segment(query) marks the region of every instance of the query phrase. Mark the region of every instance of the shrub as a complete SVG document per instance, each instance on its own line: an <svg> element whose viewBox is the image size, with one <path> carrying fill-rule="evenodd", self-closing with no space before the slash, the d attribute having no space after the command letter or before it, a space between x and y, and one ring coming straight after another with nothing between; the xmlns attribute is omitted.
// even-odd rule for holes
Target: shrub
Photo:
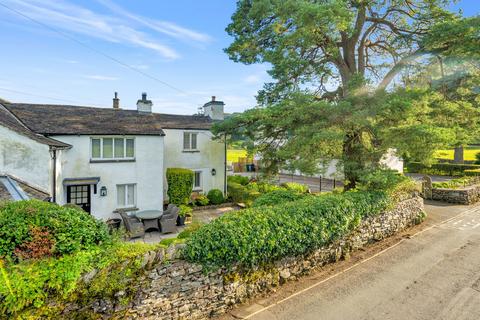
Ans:
<svg viewBox="0 0 480 320"><path fill-rule="evenodd" d="M480 176L480 168L478 169L468 169L464 170L464 174L467 176Z"/></svg>
<svg viewBox="0 0 480 320"><path fill-rule="evenodd" d="M232 182L233 183L237 183L242 185L246 185L249 183L250 179L249 177L238 175L232 175L234 176L229 176L227 177L227 181L228 183Z"/></svg>
<svg viewBox="0 0 480 320"><path fill-rule="evenodd" d="M277 185L265 182L250 182L246 187L247 189L261 193L266 193L277 190L284 190L286 189Z"/></svg>
<svg viewBox="0 0 480 320"><path fill-rule="evenodd" d="M180 168L168 168L166 173L168 188L167 193L169 198L169 202L177 205L186 204L188 203L193 187L194 172L192 170Z"/></svg>
<svg viewBox="0 0 480 320"><path fill-rule="evenodd" d="M478 183L479 181L478 177L474 176L475 177L463 177L455 179L449 180L451 181L440 182L436 182L432 183L432 187L437 188L442 188L455 189L463 187L472 185Z"/></svg>
<svg viewBox="0 0 480 320"><path fill-rule="evenodd" d="M419 173L433 175L458 176L463 176L467 173L465 171L477 170L480 169L480 165L457 164L447 163L437 163L430 166L430 167L418 162L408 162L405 166L406 172L415 173Z"/></svg>
<svg viewBox="0 0 480 320"><path fill-rule="evenodd" d="M369 192L354 191L341 194L330 194L319 196L313 196L297 201L276 206L266 206L237 211L228 213L201 228L188 239L183 253L185 258L189 261L202 264L207 268L232 267L236 265L243 267L253 267L273 262L283 257L303 254L327 244L347 233L359 225L362 218L366 216L378 214L386 210L391 203L388 195L384 192Z"/></svg>
<svg viewBox="0 0 480 320"><path fill-rule="evenodd" d="M298 200L304 197L306 195L290 190L275 190L264 194L255 199L251 207L257 207L266 205L269 206L279 205L280 204Z"/></svg>
<svg viewBox="0 0 480 320"><path fill-rule="evenodd" d="M205 195L197 195L192 199L194 204L200 206L205 206L209 204L209 200L207 196Z"/></svg>
<svg viewBox="0 0 480 320"><path fill-rule="evenodd" d="M291 190L300 193L307 193L309 189L310 188L306 185L298 183L290 182L285 182L287 183L282 183L282 187L286 188L287 190Z"/></svg>
<svg viewBox="0 0 480 320"><path fill-rule="evenodd" d="M475 155L475 163L476 165L480 165L480 152L477 152Z"/></svg>
<svg viewBox="0 0 480 320"><path fill-rule="evenodd" d="M105 223L96 219L82 210L64 207L51 203L34 200L10 202L0 205L0 257L12 257L17 248L18 258L41 258L41 251L47 255L61 255L78 251L89 248L109 239L108 229Z"/></svg>
<svg viewBox="0 0 480 320"><path fill-rule="evenodd" d="M222 191L218 189L212 189L208 192L207 196L209 200L212 204L216 205L220 204L224 202L224 197Z"/></svg>
<svg viewBox="0 0 480 320"><path fill-rule="evenodd" d="M357 188L364 191L379 191L390 190L400 183L408 179L408 178L394 170L373 170L366 173L361 176L358 183Z"/></svg>
<svg viewBox="0 0 480 320"><path fill-rule="evenodd" d="M193 210L190 206L185 205L181 204L183 205L179 205L179 211L178 216L183 217L184 217L191 214Z"/></svg>
<svg viewBox="0 0 480 320"><path fill-rule="evenodd" d="M259 196L262 195L257 191L248 189L244 186L240 184L232 182L229 182L227 186L228 195L232 200L233 202L238 203L243 203L247 205L247 206L251 205L254 200Z"/></svg>

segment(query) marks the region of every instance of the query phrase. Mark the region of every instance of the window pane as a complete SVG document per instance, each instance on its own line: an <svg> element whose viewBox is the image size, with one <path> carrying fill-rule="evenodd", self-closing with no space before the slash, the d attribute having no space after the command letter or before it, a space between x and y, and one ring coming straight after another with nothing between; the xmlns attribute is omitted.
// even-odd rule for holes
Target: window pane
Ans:
<svg viewBox="0 0 480 320"><path fill-rule="evenodd" d="M101 149L100 139L92 139L92 158L100 158L101 156L100 147Z"/></svg>
<svg viewBox="0 0 480 320"><path fill-rule="evenodd" d="M125 185L118 185L117 188L117 202L119 206L125 206Z"/></svg>
<svg viewBox="0 0 480 320"><path fill-rule="evenodd" d="M132 207L135 203L135 185L131 184L132 185L128 185L127 202L128 205L132 205Z"/></svg>
<svg viewBox="0 0 480 320"><path fill-rule="evenodd" d="M184 132L184 135L183 148L186 150L190 149L190 134L186 132Z"/></svg>
<svg viewBox="0 0 480 320"><path fill-rule="evenodd" d="M122 138L115 138L114 141L115 145L114 152L115 158L123 158L124 156L124 139Z"/></svg>
<svg viewBox="0 0 480 320"><path fill-rule="evenodd" d="M112 158L113 156L113 139L111 138L104 138L103 141L103 158Z"/></svg>
<svg viewBox="0 0 480 320"><path fill-rule="evenodd" d="M197 171L196 173L195 171L194 183L194 187L198 187L197 188L201 186L201 172Z"/></svg>
<svg viewBox="0 0 480 320"><path fill-rule="evenodd" d="M134 158L134 139L126 139L126 157Z"/></svg>
<svg viewBox="0 0 480 320"><path fill-rule="evenodd" d="M195 133L193 134L191 134L191 149L197 149L197 134Z"/></svg>

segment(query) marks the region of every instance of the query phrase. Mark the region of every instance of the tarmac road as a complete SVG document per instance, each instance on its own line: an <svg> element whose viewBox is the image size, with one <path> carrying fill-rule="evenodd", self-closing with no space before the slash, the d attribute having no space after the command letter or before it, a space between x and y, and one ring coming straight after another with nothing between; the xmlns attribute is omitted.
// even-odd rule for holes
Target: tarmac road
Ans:
<svg viewBox="0 0 480 320"><path fill-rule="evenodd" d="M368 257L363 257L344 266L340 265L332 267L329 274L314 274L292 285L279 288L277 292L264 299L258 299L233 310L221 319L247 319L262 320L283 319L287 320L348 319L419 319L470 319L475 320L480 319L480 207L454 206L432 202L425 207L429 217L421 232L415 235L402 238Z"/></svg>

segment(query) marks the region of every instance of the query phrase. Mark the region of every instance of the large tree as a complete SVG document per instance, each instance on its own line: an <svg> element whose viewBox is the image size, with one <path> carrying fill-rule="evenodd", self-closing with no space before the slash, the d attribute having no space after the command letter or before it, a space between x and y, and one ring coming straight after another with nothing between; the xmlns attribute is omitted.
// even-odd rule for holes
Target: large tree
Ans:
<svg viewBox="0 0 480 320"><path fill-rule="evenodd" d="M439 0L240 0L227 31L235 40L226 51L232 60L246 64L265 63L271 66L269 73L274 81L266 84L257 96L259 107L232 118L217 127L217 133L242 132L254 141L257 151L263 154L267 168L274 172L280 167L290 166L308 173L318 171L319 160L341 159L348 188L354 187L363 172L377 166L383 154L392 147L421 159L427 159L435 148L457 138L446 120L442 118L442 112L462 112L477 121L476 109L470 105L445 105L441 96L430 93L428 88L404 90L396 87L408 73L404 70L414 62L423 63L422 57L442 54L453 55L467 54L478 45L478 19L466 21L445 9L450 1ZM459 40L458 36L469 39L468 46Z"/></svg>

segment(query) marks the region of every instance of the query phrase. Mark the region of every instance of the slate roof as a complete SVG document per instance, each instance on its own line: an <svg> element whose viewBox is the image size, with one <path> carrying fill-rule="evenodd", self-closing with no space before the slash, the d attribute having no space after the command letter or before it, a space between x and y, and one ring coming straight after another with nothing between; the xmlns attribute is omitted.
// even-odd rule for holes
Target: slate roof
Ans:
<svg viewBox="0 0 480 320"><path fill-rule="evenodd" d="M163 129L189 129L206 130L210 129L213 122L209 117L198 115L177 115L153 113L144 113L133 110L62 105L27 104L19 103L4 103L3 105L23 123L30 129L36 133L44 135L106 135L110 134L121 135L164 135Z"/></svg>
<svg viewBox="0 0 480 320"><path fill-rule="evenodd" d="M6 177L10 178L13 184L12 187L14 187L21 192L26 195L31 199L46 200L50 195L44 191L38 189L14 177L10 176L4 176L0 175L0 201L7 201L14 200L14 198L4 183L9 183L5 179Z"/></svg>
<svg viewBox="0 0 480 320"><path fill-rule="evenodd" d="M70 145L59 141L54 139L49 138L33 132L22 123L19 119L14 116L11 112L0 105L0 124L18 133L28 137L40 143L59 148L67 148L71 147Z"/></svg>

